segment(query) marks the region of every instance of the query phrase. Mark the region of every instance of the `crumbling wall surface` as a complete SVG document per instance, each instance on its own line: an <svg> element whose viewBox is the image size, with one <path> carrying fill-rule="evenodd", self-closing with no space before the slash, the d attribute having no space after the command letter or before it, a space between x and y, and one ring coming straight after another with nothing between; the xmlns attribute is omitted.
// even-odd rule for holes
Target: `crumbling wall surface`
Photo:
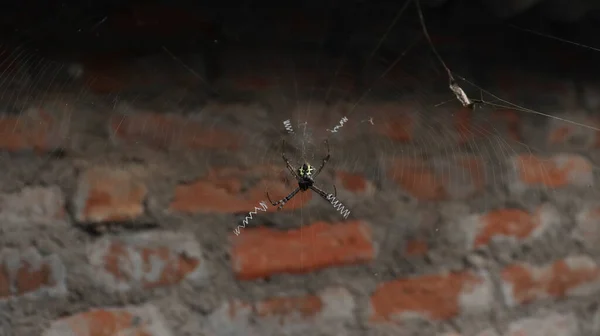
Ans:
<svg viewBox="0 0 600 336"><path fill-rule="evenodd" d="M442 110L419 111L395 100L366 100L331 139L332 160L318 181L322 186L337 185L339 199L352 213L345 219L314 193L292 199L280 213L265 200L266 190L279 199L295 188L280 158L279 145L287 132L281 122L294 116L267 104L268 79L227 82L243 84L240 89L255 91L255 98L242 102L215 101L181 112L174 103L154 104L150 98L141 104L123 97L114 103L93 94L48 94L17 114L5 113L0 121L1 174L0 181L0 335L422 335L596 335L600 332L599 207L597 195L597 132L540 116L529 117L509 111L466 110L451 104ZM330 129L344 114L316 109L317 101L312 101L313 110L301 109L313 129ZM554 94L570 119L577 118L568 87L555 80ZM444 132L432 132L433 119ZM362 122L356 116L372 116L371 122ZM103 82L103 90L116 82Z"/></svg>
<svg viewBox="0 0 600 336"><path fill-rule="evenodd" d="M472 48L453 35L431 33L452 70L510 102L535 110L484 107L463 108L448 89L446 73L435 73L430 50L411 50L399 63L371 62L363 86L341 60L303 50L231 50L218 56L223 70L209 84L201 78L209 66L201 52L178 57L168 51L145 57L120 59L118 53L94 54L69 66L20 49L3 51L0 102L0 336L249 335L582 336L600 335L600 230L598 100L598 85L559 73L557 64L584 72L593 79L593 68L583 67L584 61L564 48L552 53L532 45L541 55L519 67L513 64L524 52L485 35L480 48ZM327 151L323 139L328 138L332 156L316 183L328 192L338 191L334 199L323 199L313 192L300 193L279 212L266 198L281 199L297 187L281 157L282 141L293 166L307 160L316 167ZM321 36L321 26L282 17L283 24ZM460 81L469 96L501 103ZM471 59L493 61L493 66L480 66ZM457 56L462 48L472 59ZM21 71L33 63L36 71ZM382 76L389 64L399 64ZM545 62L545 71L533 71ZM138 29L128 23L122 29Z"/></svg>

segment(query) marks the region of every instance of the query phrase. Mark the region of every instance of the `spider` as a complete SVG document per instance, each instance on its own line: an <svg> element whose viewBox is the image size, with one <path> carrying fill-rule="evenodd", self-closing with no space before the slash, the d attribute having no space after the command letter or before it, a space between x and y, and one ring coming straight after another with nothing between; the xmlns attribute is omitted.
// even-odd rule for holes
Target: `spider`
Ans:
<svg viewBox="0 0 600 336"><path fill-rule="evenodd" d="M327 154L323 159L320 167L315 170L309 163L305 163L296 170L290 163L283 150L285 143L285 139L282 144L282 157L287 167L287 168L296 179L298 183L298 187L285 197L277 202L273 202L267 191L267 197L273 206L278 206L278 210L281 210L287 202L293 198L300 191L304 192L310 189L329 202L332 194L328 194L318 187L314 185L315 181L314 180L320 173L330 158L330 154L328 140L324 140L327 147ZM333 197L337 197L337 191L334 184L334 192Z"/></svg>

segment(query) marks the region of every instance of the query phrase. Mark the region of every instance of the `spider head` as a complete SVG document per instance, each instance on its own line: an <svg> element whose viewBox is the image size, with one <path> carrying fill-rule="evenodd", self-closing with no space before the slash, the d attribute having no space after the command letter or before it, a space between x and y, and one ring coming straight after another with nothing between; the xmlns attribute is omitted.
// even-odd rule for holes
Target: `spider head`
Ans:
<svg viewBox="0 0 600 336"><path fill-rule="evenodd" d="M310 179L313 171L314 171L314 169L310 164L306 163L305 163L300 167L298 169L298 174L301 178L306 179Z"/></svg>

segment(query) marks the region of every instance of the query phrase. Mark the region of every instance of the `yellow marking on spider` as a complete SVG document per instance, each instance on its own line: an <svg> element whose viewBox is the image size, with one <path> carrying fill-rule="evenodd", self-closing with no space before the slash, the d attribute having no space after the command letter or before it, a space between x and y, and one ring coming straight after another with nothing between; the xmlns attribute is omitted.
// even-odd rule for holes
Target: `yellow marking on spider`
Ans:
<svg viewBox="0 0 600 336"><path fill-rule="evenodd" d="M300 176L310 176L314 170L314 169L310 164L306 164L307 168L308 169L304 170L304 166L301 166L298 170Z"/></svg>

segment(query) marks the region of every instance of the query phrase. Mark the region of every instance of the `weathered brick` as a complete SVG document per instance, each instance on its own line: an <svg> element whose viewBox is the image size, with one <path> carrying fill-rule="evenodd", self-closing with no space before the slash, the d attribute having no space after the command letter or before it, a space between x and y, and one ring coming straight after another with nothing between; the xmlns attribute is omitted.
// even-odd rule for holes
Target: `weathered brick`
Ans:
<svg viewBox="0 0 600 336"><path fill-rule="evenodd" d="M324 222L316 222L296 230L283 231L270 229L262 227L256 228L246 228L243 234L238 236L232 235L231 261L234 272L238 279L247 280L265 277L280 273L306 273L329 267L349 265L371 261L375 255L375 248L373 244L370 227L367 223L359 221L350 221L331 224Z"/></svg>
<svg viewBox="0 0 600 336"><path fill-rule="evenodd" d="M354 193L361 194L365 194L369 195L373 193L375 189L373 183L360 174L346 172L344 171L336 171L336 184L341 184L344 189Z"/></svg>
<svg viewBox="0 0 600 336"><path fill-rule="evenodd" d="M541 317L529 317L511 323L505 336L578 336L582 335L579 331L578 321L575 315L571 313L565 314L554 313Z"/></svg>
<svg viewBox="0 0 600 336"><path fill-rule="evenodd" d="M451 225L451 230L457 233L461 240L466 240L466 245L468 249L474 249L486 246L494 240L507 240L520 243L529 241L539 237L550 230L555 229L560 226L560 219L558 211L550 203L539 207L531 213L524 210L512 208L508 208L493 210L483 214L472 215L463 220L456 221L455 225Z"/></svg>
<svg viewBox="0 0 600 336"><path fill-rule="evenodd" d="M335 138L338 138L356 132L358 123L352 123L344 122L344 126L340 127L340 121L349 111L351 107L348 103L340 102L329 104L311 101L301 101L290 111L289 118L292 122L296 134L308 137L319 137L319 134L325 131Z"/></svg>
<svg viewBox="0 0 600 336"><path fill-rule="evenodd" d="M576 225L573 231L573 237L582 242L586 248L596 250L600 248L600 203L592 202L582 206L576 216Z"/></svg>
<svg viewBox="0 0 600 336"><path fill-rule="evenodd" d="M592 295L600 290L600 269L592 258L585 256L571 256L548 265L538 266L522 263L512 265L504 268L501 274L503 283L502 288L506 303L510 306L527 304L541 299L586 296Z"/></svg>
<svg viewBox="0 0 600 336"><path fill-rule="evenodd" d="M130 83L130 79L122 77L125 71L122 66L117 66L115 61L118 57L118 55L108 54L100 55L96 54L92 59L83 59L79 66L82 68L81 77L83 85L92 92L99 94L115 93L124 90Z"/></svg>
<svg viewBox="0 0 600 336"><path fill-rule="evenodd" d="M30 108L18 115L0 115L0 150L14 152L32 150L41 153L56 150L60 148L66 138L66 126L48 111L42 109Z"/></svg>
<svg viewBox="0 0 600 336"><path fill-rule="evenodd" d="M464 199L472 196L482 191L485 185L486 166L484 162L476 157L456 156L450 159L438 158L427 161L410 158L403 158L394 161L388 171L388 176L399 186L415 198L422 201L439 201L451 199Z"/></svg>
<svg viewBox="0 0 600 336"><path fill-rule="evenodd" d="M493 329L490 328L474 334L462 334L455 332L450 332L437 335L439 336L464 336L468 335L479 336L499 336L498 332Z"/></svg>
<svg viewBox="0 0 600 336"><path fill-rule="evenodd" d="M144 214L145 210L144 204L147 193L147 189L145 185L128 172L120 169L98 168L93 168L84 172L79 178L76 192L73 198L73 202L75 214L75 219L80 222L98 223L99 222L118 222L132 220Z"/></svg>
<svg viewBox="0 0 600 336"><path fill-rule="evenodd" d="M254 303L249 303L238 301L231 301L224 304L208 317L207 325L210 332L220 335L277 335L299 335L303 334L316 335L345 335L344 328L350 326L354 321L355 300L347 290L342 288L328 288L315 295L278 297Z"/></svg>
<svg viewBox="0 0 600 336"><path fill-rule="evenodd" d="M225 130L219 130L210 125L190 117L186 117L178 115L147 112L123 114L111 116L109 123L109 129L114 141L131 145L142 144L153 148L164 149L220 149L235 150L240 147L241 139L239 135Z"/></svg>
<svg viewBox="0 0 600 336"><path fill-rule="evenodd" d="M529 154L524 154L513 157L509 160L512 171L510 182L510 188L515 192L523 191L529 188L557 188L570 186L579 187L590 187L594 185L593 168L591 162L584 157L578 155L562 153L549 157L542 157Z"/></svg>
<svg viewBox="0 0 600 336"><path fill-rule="evenodd" d="M227 168L211 170L207 176L190 184L183 184L176 187L173 200L170 205L170 210L175 212L194 213L247 213L256 207L260 207L259 203L264 201L268 204L267 212L276 212L278 207L272 207L267 199L265 191L268 191L274 202L288 195L297 185L294 180L285 180L286 172L281 170L285 168L259 166L249 169ZM298 209L306 205L313 198L312 193L300 193L286 204L282 211L290 211ZM249 187L243 189L245 182L253 179L257 180Z"/></svg>
<svg viewBox="0 0 600 336"><path fill-rule="evenodd" d="M64 219L66 214L64 196L60 188L56 187L26 187L16 193L0 195L0 219L4 220L6 226L6 221L13 222L49 222Z"/></svg>
<svg viewBox="0 0 600 336"><path fill-rule="evenodd" d="M108 336L125 335L148 336L172 336L173 334L169 329L164 318L156 307L149 305L142 306L129 306L121 308L113 308L95 309L74 315L54 321L42 334L44 336Z"/></svg>
<svg viewBox="0 0 600 336"><path fill-rule="evenodd" d="M428 275L395 280L380 284L371 297L370 306L370 321L375 324L384 323L399 323L406 318L418 317L430 320L442 321L454 318L462 314L482 313L488 311L493 301L493 286L487 274L483 273L460 272Z"/></svg>
<svg viewBox="0 0 600 336"><path fill-rule="evenodd" d="M480 136L478 133L479 129L474 125L473 116L473 111L468 108L460 108L453 114L454 122L454 126L457 134L458 140L458 144L463 144L473 140L475 138Z"/></svg>
<svg viewBox="0 0 600 336"><path fill-rule="evenodd" d="M484 141L488 141L494 137L501 137L516 141L522 141L521 130L521 125L522 121L518 112L511 110L497 110L488 115L484 115L465 107L461 107L451 112L452 122L453 128L448 129L444 129L443 139L441 141L446 142L450 141L459 145L463 145L467 143L474 143ZM442 123L446 124L444 119Z"/></svg>
<svg viewBox="0 0 600 336"><path fill-rule="evenodd" d="M416 106L409 104L388 103L384 104L369 105L362 108L361 111L365 115L372 117L385 122L378 122L375 126L375 131L379 134L397 142L408 143L414 140L418 129L421 123L417 113Z"/></svg>
<svg viewBox="0 0 600 336"><path fill-rule="evenodd" d="M185 280L196 281L204 279L208 273L208 269L199 245L192 235L166 232L152 232L117 238L104 238L90 245L87 253L93 277L109 289L119 291L125 291L135 288L141 288L145 289L173 285Z"/></svg>
<svg viewBox="0 0 600 336"><path fill-rule="evenodd" d="M34 296L45 295L58 296L66 294L66 272L65 267L60 259L55 255L51 255L43 257L33 248L22 250L10 249L6 248L0 251L0 300L12 297L16 297L24 295Z"/></svg>
<svg viewBox="0 0 600 336"><path fill-rule="evenodd" d="M513 110L497 110L492 113L492 120L495 124L494 129L501 132L507 136L509 140L518 141L523 141L522 131L521 131L523 120L520 112ZM497 122L500 125L496 125Z"/></svg>
<svg viewBox="0 0 600 336"><path fill-rule="evenodd" d="M429 246L427 242L423 240L418 239L414 239L407 242L405 249L405 255L410 256L421 256L426 254L429 250Z"/></svg>
<svg viewBox="0 0 600 336"><path fill-rule="evenodd" d="M567 115L562 115L558 117L575 122L576 123L590 126L586 127L556 119L549 119L548 128L547 143L551 146L562 145L574 148L587 149L597 148L600 147L600 131L597 131L600 125L599 120L580 114L571 114Z"/></svg>
<svg viewBox="0 0 600 336"><path fill-rule="evenodd" d="M492 134L487 126L478 118L479 114L474 113L471 109L464 107L459 107L458 109L451 111L450 115L452 119L448 124L452 124L453 128L444 129L443 141L462 145L466 143L484 138ZM446 125L445 119L441 122Z"/></svg>

